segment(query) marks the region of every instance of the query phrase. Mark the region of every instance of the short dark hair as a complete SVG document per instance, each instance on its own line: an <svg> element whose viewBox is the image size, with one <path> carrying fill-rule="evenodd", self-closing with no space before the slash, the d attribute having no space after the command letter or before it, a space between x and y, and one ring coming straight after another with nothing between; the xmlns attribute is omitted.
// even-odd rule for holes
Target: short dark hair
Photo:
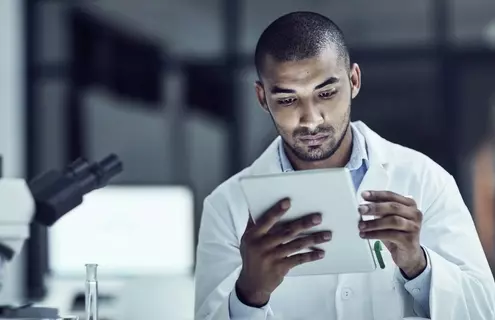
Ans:
<svg viewBox="0 0 495 320"><path fill-rule="evenodd" d="M277 61L283 62L288 61L295 61L314 57L329 45L333 45L337 51L339 58L343 59L346 68L350 69L350 59L348 49L346 45L343 33L339 27L331 20L325 16L312 12L293 12L282 16L270 24L263 32L258 41L255 52L255 66L260 77L265 57L269 55Z"/></svg>

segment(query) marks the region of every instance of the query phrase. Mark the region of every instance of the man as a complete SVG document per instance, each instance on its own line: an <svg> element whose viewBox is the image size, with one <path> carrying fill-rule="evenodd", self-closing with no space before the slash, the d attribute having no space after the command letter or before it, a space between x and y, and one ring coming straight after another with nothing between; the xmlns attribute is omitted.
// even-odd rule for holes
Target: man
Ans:
<svg viewBox="0 0 495 320"><path fill-rule="evenodd" d="M378 319L398 319L414 316L443 320L495 320L495 284L469 212L464 204L453 177L424 155L384 140L361 122L350 123L351 101L358 95L361 85L361 71L357 64L351 63L342 33L332 21L316 13L296 12L277 19L262 34L257 45L255 59L259 80L256 84L256 92L260 105L271 117L280 135L252 165L224 183L205 199L197 252L196 289L196 319ZM370 273L330 275L283 278L293 266L323 258L320 251L292 255L302 249L331 240L331 234L313 234L295 239L301 233L322 221L320 216L312 215L284 226L277 222L290 205L290 201L281 201L268 210L259 222L253 223L239 185L240 176L346 166L350 170L359 199L367 202L359 208L360 214L378 216L376 220L360 223L358 227L363 238L382 242L385 246L384 257L386 267Z"/></svg>

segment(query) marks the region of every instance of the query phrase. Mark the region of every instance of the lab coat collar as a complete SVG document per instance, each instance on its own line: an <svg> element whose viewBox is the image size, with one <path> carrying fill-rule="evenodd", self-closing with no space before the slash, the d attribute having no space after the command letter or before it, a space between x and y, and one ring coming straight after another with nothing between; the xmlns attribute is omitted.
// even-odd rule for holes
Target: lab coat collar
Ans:
<svg viewBox="0 0 495 320"><path fill-rule="evenodd" d="M367 125L360 121L353 122L353 126L365 137L370 165L374 165L381 166L385 168L388 163L388 158L387 152L389 149L389 142L370 129Z"/></svg>
<svg viewBox="0 0 495 320"><path fill-rule="evenodd" d="M391 143L381 137L362 122L360 121L354 123L356 129L362 133L365 138L368 149L368 154L370 166L357 192L358 199L362 202L364 202L361 196L361 192L368 190L387 190L389 185L389 175L387 169L391 157L388 153L390 150Z"/></svg>

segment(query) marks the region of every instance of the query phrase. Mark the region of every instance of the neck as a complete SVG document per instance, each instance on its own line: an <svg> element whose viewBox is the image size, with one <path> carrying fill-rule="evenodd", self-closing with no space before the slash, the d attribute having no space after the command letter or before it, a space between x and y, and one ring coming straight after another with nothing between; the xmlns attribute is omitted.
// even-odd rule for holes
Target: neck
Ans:
<svg viewBox="0 0 495 320"><path fill-rule="evenodd" d="M320 169L331 168L344 167L349 161L351 156L352 150L353 136L351 128L349 126L342 141L340 145L333 155L326 159L319 161L305 161L301 160L294 155L291 151L284 147L284 149L291 164L295 170L301 170Z"/></svg>

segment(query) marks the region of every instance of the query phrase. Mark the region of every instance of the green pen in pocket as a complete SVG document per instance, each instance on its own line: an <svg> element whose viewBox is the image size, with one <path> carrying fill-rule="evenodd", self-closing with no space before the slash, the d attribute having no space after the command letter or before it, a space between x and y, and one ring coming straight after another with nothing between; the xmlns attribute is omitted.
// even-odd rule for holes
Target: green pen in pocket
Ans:
<svg viewBox="0 0 495 320"><path fill-rule="evenodd" d="M381 251L382 251L382 246L381 241L376 241L374 244L374 249L376 257L377 257L378 263L381 269L385 269L385 266Z"/></svg>

